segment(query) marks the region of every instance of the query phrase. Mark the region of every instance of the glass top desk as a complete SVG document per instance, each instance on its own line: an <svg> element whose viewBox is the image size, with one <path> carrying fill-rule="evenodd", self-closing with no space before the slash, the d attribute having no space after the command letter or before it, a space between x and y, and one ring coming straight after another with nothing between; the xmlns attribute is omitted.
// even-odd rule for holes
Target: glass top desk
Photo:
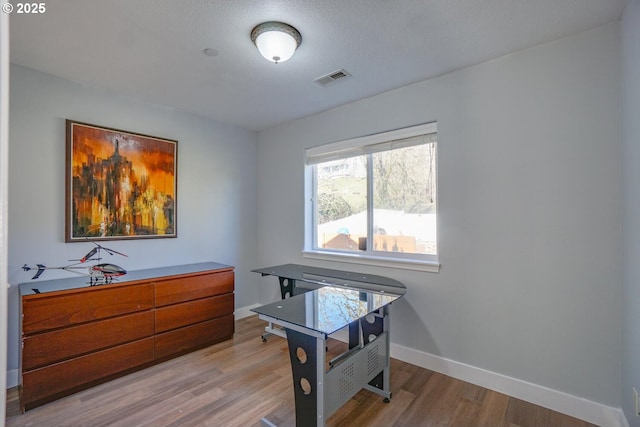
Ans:
<svg viewBox="0 0 640 427"><path fill-rule="evenodd" d="M264 275L278 276L280 283L282 300L253 309L260 318L270 323L266 330L287 337L293 375L297 427L324 426L327 418L345 403L363 387L383 396L387 403L391 397L389 378L390 313L388 306L407 292L404 285L392 279L380 276L291 264L266 268L251 270ZM349 350L329 362L329 370L325 369L325 353L327 336L343 328L349 328ZM312 285L312 289L301 293L297 281ZM279 332L272 324L282 325L285 332ZM263 426L275 426L263 417Z"/></svg>

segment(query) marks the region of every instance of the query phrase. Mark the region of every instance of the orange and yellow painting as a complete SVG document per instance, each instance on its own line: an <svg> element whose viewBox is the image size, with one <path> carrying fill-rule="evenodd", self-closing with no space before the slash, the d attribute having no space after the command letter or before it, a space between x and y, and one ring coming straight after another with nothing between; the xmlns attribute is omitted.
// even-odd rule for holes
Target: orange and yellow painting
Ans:
<svg viewBox="0 0 640 427"><path fill-rule="evenodd" d="M76 241L139 238L176 237L177 159L177 141L154 137L67 120L66 221L66 242Z"/></svg>

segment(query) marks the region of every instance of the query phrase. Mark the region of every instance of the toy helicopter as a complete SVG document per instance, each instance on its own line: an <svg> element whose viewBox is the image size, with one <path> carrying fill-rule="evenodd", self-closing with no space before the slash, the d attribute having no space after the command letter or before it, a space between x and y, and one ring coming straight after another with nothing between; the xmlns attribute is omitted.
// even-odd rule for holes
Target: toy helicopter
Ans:
<svg viewBox="0 0 640 427"><path fill-rule="evenodd" d="M109 263L103 263L87 266L81 265L88 261L99 261L102 259L100 255L102 250L111 255L116 254L127 257L127 255L100 245L92 240L86 239L95 245L88 253L78 260L69 260L78 262L60 267L48 267L42 264L36 264L36 267L31 267L26 264L22 267L24 271L38 270L31 280L39 278L43 274L45 270L52 269L70 271L75 273L77 272L73 270L88 269L88 273L77 273L78 274L85 274L89 276L89 285L92 286L112 283L116 277L125 275L128 271L117 265Z"/></svg>

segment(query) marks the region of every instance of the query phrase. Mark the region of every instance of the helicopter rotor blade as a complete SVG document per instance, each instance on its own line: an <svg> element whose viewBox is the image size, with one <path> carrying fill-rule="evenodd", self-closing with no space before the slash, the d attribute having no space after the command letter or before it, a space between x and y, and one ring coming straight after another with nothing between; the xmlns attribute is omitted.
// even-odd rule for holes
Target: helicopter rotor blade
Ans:
<svg viewBox="0 0 640 427"><path fill-rule="evenodd" d="M81 269L85 270L88 268L84 266L80 267L71 266L69 267L62 268L66 271L68 271L75 274L83 276L89 276L89 274L85 272L77 271L75 271Z"/></svg>
<svg viewBox="0 0 640 427"><path fill-rule="evenodd" d="M109 248L103 246L94 241L93 241L88 238L86 239L98 247L93 249L103 250L109 254L110 255L117 254L125 257L129 256L125 254Z"/></svg>
<svg viewBox="0 0 640 427"><path fill-rule="evenodd" d="M99 247L111 255L115 254L114 253L125 257L129 257L125 254L102 246Z"/></svg>
<svg viewBox="0 0 640 427"><path fill-rule="evenodd" d="M72 264L62 267L61 268L65 270L70 269L81 269L79 268L85 269L88 267L86 266L80 266L81 263L82 265L82 261L78 260L74 260L77 261L79 261ZM70 261L75 261L73 260L72 260Z"/></svg>

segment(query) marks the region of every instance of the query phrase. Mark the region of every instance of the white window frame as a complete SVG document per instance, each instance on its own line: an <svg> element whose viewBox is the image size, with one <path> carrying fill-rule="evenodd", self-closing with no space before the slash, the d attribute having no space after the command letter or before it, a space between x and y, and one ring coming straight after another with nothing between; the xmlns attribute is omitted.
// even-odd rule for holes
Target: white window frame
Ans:
<svg viewBox="0 0 640 427"><path fill-rule="evenodd" d="M343 251L335 249L318 248L317 237L315 199L317 186L315 181L316 175L316 164L324 162L398 148L408 145L415 145L408 142L410 138L437 133L437 122L414 126L336 142L306 149L305 156L305 237L303 257L317 259L404 269L433 272L438 272L440 267L438 255L420 254L407 254L378 251ZM367 172L368 187L372 186L372 165L368 161ZM371 209L371 200L368 196L368 212L370 225L373 213ZM436 175L437 173L437 148L436 150ZM438 181L436 176L436 194ZM436 218L436 227L439 222ZM371 195L371 187L368 193Z"/></svg>

